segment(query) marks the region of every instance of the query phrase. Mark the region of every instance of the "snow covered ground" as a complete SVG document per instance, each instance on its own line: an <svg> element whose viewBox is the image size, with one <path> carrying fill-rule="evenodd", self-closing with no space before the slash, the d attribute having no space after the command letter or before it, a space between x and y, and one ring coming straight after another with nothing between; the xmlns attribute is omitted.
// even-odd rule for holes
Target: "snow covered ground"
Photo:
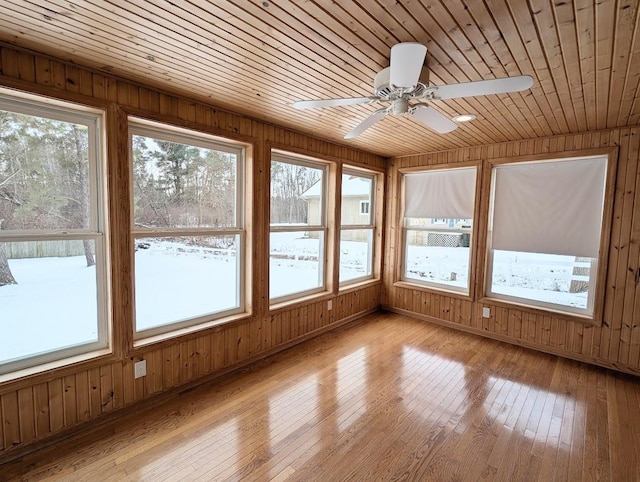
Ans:
<svg viewBox="0 0 640 482"><path fill-rule="evenodd" d="M97 305L95 268L86 268L86 260L84 256L26 259L9 260L9 265L18 284L0 286L0 363L27 354L36 354L78 344L83 344L97 340Z"/></svg>
<svg viewBox="0 0 640 482"><path fill-rule="evenodd" d="M322 283L320 267L321 247L321 241L316 238L311 238L302 231L298 232L292 232L272 233L270 237L270 298L274 299L295 293L318 288ZM342 282L366 276L371 273L367 263L368 242L340 241L340 281Z"/></svg>
<svg viewBox="0 0 640 482"><path fill-rule="evenodd" d="M96 305L97 294L95 268L87 268L84 256L8 260L18 285L0 286L0 362L29 354L41 353L67 346L95 341L97 336ZM135 254L136 281L135 285L137 329L144 329L238 307L236 288L237 262L233 247L213 248L178 242L147 239L148 249L138 249ZM533 255L507 253L497 257L493 278L493 291L514 296L523 296L564 305L586 307L586 293L568 293L573 266L572 257L546 257L545 265ZM270 295L275 298L319 286L320 241L298 232L272 234L270 266L271 280ZM409 277L466 286L468 277L468 248L412 247L409 251ZM341 281L367 275L367 242L341 241L340 245Z"/></svg>
<svg viewBox="0 0 640 482"><path fill-rule="evenodd" d="M569 293L574 266L584 267L586 263L576 263L574 256L547 255L501 251L494 251L494 269L492 275L492 289L495 293L561 305L582 308L587 308L587 292ZM467 288L468 284L468 268L469 248L410 246L407 251L407 278L441 284L447 286Z"/></svg>
<svg viewBox="0 0 640 482"><path fill-rule="evenodd" d="M577 262L573 256L551 255L546 255L531 253L522 253L502 251L494 251L494 269L492 279L492 292L566 306L575 307L583 309L587 308L587 292L570 293L571 280L576 279L573 274L574 267L588 267L591 263Z"/></svg>
<svg viewBox="0 0 640 482"><path fill-rule="evenodd" d="M406 254L406 261L407 267L406 274L407 278L434 283L438 283L453 287L466 288L468 284L469 262L469 247L458 247L454 248L433 246L433 247L409 245Z"/></svg>
<svg viewBox="0 0 640 482"><path fill-rule="evenodd" d="M138 249L135 254L136 327L139 331L238 307L239 300L236 288L238 274L235 243L228 247L218 248L196 246L185 242L171 241L160 241L152 239L141 239L137 241L148 245L147 249Z"/></svg>

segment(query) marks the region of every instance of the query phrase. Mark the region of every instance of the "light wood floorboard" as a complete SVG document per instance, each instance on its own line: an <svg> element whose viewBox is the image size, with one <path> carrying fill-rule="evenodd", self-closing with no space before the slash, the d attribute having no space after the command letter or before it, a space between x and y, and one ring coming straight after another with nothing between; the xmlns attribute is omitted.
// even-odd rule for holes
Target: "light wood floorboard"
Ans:
<svg viewBox="0 0 640 482"><path fill-rule="evenodd" d="M433 325L396 314L378 313L350 326L335 331L186 392L144 412L129 413L89 434L80 434L55 446L0 466L0 480L207 480L321 481L334 480L554 480L587 481L591 480L640 481L640 379L626 375Z"/></svg>

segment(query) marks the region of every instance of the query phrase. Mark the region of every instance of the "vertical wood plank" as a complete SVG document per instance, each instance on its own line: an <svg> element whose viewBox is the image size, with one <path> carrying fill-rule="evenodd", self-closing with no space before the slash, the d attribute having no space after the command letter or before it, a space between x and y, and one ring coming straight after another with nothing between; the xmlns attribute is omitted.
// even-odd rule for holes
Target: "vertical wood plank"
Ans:
<svg viewBox="0 0 640 482"><path fill-rule="evenodd" d="M130 357L126 357L122 365L123 393L122 391L123 404L127 405L135 401L135 389L134 372L133 359Z"/></svg>
<svg viewBox="0 0 640 482"><path fill-rule="evenodd" d="M18 390L18 403L20 435L20 440L22 443L26 443L32 440L36 437L36 432L33 395L33 391L31 387Z"/></svg>
<svg viewBox="0 0 640 482"><path fill-rule="evenodd" d="M48 382L48 406L50 421L50 431L54 433L60 430L65 426L64 422L63 383L62 379L58 378Z"/></svg>
<svg viewBox="0 0 640 482"><path fill-rule="evenodd" d="M4 447L10 448L21 443L21 439L19 421L19 409L18 392L10 392L0 396L0 404L2 419L2 430L0 432L3 436Z"/></svg>
<svg viewBox="0 0 640 482"><path fill-rule="evenodd" d="M211 349L213 358L212 361L212 367L214 370L222 368L225 366L224 361L224 331L217 331L212 334L212 347Z"/></svg>
<svg viewBox="0 0 640 482"><path fill-rule="evenodd" d="M67 427L76 423L78 419L77 404L77 396L76 377L73 375L63 377L64 401L64 423Z"/></svg>
<svg viewBox="0 0 640 482"><path fill-rule="evenodd" d="M162 372L162 382L165 389L169 388L174 386L173 374L172 355L172 347L166 347L162 349L162 355L163 359L162 361L163 365Z"/></svg>
<svg viewBox="0 0 640 482"><path fill-rule="evenodd" d="M101 383L100 376L100 368L96 367L88 370L89 396L89 406L91 417L94 418L98 416L102 413Z"/></svg>
<svg viewBox="0 0 640 482"><path fill-rule="evenodd" d="M75 375L76 389L76 403L78 419L80 421L89 420L91 416L90 407L90 392L88 376L88 371L81 371Z"/></svg>
<svg viewBox="0 0 640 482"><path fill-rule="evenodd" d="M50 433L49 395L47 383L41 383L33 386L34 400L34 406L36 421L36 434L38 437L42 437Z"/></svg>
<svg viewBox="0 0 640 482"><path fill-rule="evenodd" d="M121 362L114 362L111 366L112 377L113 391L112 404L113 402L113 409L116 409L122 407L124 403L124 389L123 370L123 366Z"/></svg>
<svg viewBox="0 0 640 482"><path fill-rule="evenodd" d="M36 83L44 86L48 86L52 84L51 75L51 61L48 59L38 56L37 56L35 60L35 67Z"/></svg>
<svg viewBox="0 0 640 482"><path fill-rule="evenodd" d="M112 378L112 367L110 363L106 365L102 365L99 369L100 375L100 387L101 409L102 412L107 412L113 410L113 399L115 395Z"/></svg>

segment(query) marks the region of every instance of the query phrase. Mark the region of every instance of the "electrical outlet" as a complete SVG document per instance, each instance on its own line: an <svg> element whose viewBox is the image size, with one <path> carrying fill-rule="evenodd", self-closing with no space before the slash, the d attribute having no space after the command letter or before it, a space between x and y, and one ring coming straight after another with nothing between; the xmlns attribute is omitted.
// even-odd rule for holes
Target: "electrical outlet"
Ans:
<svg viewBox="0 0 640 482"><path fill-rule="evenodd" d="M332 310L332 300L328 300L327 303L327 308L329 311Z"/></svg>
<svg viewBox="0 0 640 482"><path fill-rule="evenodd" d="M483 318L490 318L491 316L491 311L490 307L483 307L482 310L482 314Z"/></svg>
<svg viewBox="0 0 640 482"><path fill-rule="evenodd" d="M146 376L146 360L142 360L134 364L134 377L135 379L140 378Z"/></svg>

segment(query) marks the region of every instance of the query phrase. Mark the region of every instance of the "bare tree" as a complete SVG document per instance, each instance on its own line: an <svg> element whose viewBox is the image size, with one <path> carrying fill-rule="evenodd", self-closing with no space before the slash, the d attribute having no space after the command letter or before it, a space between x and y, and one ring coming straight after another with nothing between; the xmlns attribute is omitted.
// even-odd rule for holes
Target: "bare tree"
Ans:
<svg viewBox="0 0 640 482"><path fill-rule="evenodd" d="M280 223L303 223L307 222L308 212L308 206L306 201L300 197L320 179L320 173L318 169L310 168L303 166L281 162L273 162L271 169L271 222Z"/></svg>
<svg viewBox="0 0 640 482"><path fill-rule="evenodd" d="M4 245L1 241L0 244L0 286L8 285L17 283L10 269ZM0 230L2 230L2 225L5 219L0 219Z"/></svg>
<svg viewBox="0 0 640 482"><path fill-rule="evenodd" d="M88 163L85 157L86 150L83 145L83 134L77 126L73 125L72 130L75 147L76 164L78 172L80 187L80 197L81 201L80 205L82 226L86 227L89 223L89 205L88 207L89 194L88 175L86 167ZM83 244L87 267L95 266L95 258L92 247L91 241L84 239Z"/></svg>

